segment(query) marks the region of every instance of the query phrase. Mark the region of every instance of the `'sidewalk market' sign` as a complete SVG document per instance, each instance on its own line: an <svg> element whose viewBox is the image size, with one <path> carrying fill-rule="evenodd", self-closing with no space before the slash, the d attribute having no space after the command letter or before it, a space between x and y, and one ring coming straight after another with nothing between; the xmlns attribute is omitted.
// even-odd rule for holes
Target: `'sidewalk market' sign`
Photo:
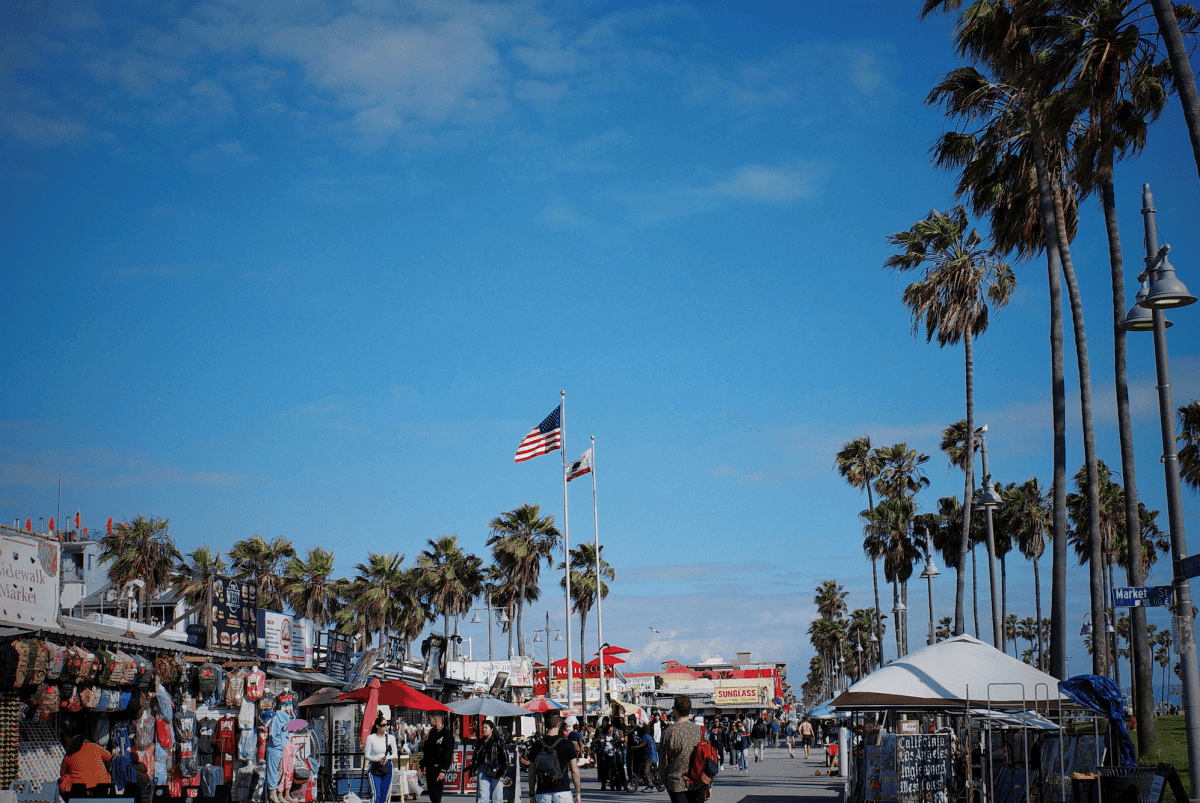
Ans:
<svg viewBox="0 0 1200 803"><path fill-rule="evenodd" d="M56 542L30 535L6 534L0 538L0 620L17 624L41 627L57 627L59 604L60 545Z"/></svg>

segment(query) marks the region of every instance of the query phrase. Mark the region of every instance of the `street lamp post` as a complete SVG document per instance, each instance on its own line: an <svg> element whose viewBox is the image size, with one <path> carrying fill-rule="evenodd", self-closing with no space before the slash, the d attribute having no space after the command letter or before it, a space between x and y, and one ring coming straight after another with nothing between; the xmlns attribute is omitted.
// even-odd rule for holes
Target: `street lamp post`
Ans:
<svg viewBox="0 0 1200 803"><path fill-rule="evenodd" d="M895 596L895 601L893 609L894 621L897 631L896 639L897 637L898 658L904 657L906 653L902 645L900 629L903 621L906 631L906 606L900 597L897 589Z"/></svg>
<svg viewBox="0 0 1200 803"><path fill-rule="evenodd" d="M936 643L935 628L935 617L932 590L932 579L941 573L934 561L932 544L928 528L925 528L925 534L924 545L926 560L923 571L919 576L927 580L929 611L929 630L927 638L927 646Z"/></svg>
<svg viewBox="0 0 1200 803"><path fill-rule="evenodd" d="M546 627L541 629L535 629L534 643L542 642L541 633L546 633L546 649L547 659L546 663L547 675L547 695L551 696L550 682L552 675L550 637L550 633L556 633L554 641L563 642L562 629L550 629L549 614L547 611L546 616ZM569 663L570 659L568 654L568 670L570 670ZM567 683L571 683L570 678Z"/></svg>
<svg viewBox="0 0 1200 803"><path fill-rule="evenodd" d="M486 608L488 619L488 660L493 661L493 617L492 613L493 609L491 602L491 585L486 586ZM508 623L510 619L502 608L496 617L496 621L500 622L501 624ZM478 612L482 609L475 608L473 617L470 621L471 624L478 624L482 622Z"/></svg>
<svg viewBox="0 0 1200 803"><path fill-rule="evenodd" d="M1166 331L1168 325L1163 310L1192 304L1197 300L1176 276L1175 271L1166 258L1169 246L1158 247L1153 201L1148 184L1144 184L1142 198L1145 229L1146 269L1138 278L1144 283L1133 309L1127 314L1124 326L1131 331L1153 329L1167 509L1171 544L1175 614L1178 622L1179 637L1177 651L1180 657L1182 681L1181 688L1185 720L1188 759L1192 767L1200 766L1200 676L1197 665L1190 584L1182 570L1182 561L1187 555L1184 519L1183 515ZM1194 786L1192 801L1200 801L1200 786ZM1150 322L1146 322L1146 310L1150 311Z"/></svg>
<svg viewBox="0 0 1200 803"><path fill-rule="evenodd" d="M985 511L986 533L986 543L988 559L988 567L991 595L991 614L994 646L1002 652L1006 651L1000 607L999 592L996 569L996 556L993 520L993 510L1002 503L1002 499L996 490L989 471L986 435L989 427L985 424L978 430L983 472L983 482L979 502Z"/></svg>

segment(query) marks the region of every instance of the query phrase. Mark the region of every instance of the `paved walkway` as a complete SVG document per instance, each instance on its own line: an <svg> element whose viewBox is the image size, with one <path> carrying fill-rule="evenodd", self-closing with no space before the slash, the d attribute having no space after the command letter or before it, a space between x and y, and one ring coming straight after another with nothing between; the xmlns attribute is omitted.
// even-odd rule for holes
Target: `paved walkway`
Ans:
<svg viewBox="0 0 1200 803"><path fill-rule="evenodd" d="M796 759L789 758L787 748L782 746L777 749L765 748L762 762L755 763L751 755L748 773L739 773L736 767L727 763L715 782L709 803L797 803L801 801L835 801L841 798L843 783L839 777L827 777L823 761L814 748L811 759L805 760L802 748L796 747ZM633 793L600 791L595 769L586 769L582 772L583 798L586 803L632 803L643 800L647 803L662 803L669 799L666 793Z"/></svg>

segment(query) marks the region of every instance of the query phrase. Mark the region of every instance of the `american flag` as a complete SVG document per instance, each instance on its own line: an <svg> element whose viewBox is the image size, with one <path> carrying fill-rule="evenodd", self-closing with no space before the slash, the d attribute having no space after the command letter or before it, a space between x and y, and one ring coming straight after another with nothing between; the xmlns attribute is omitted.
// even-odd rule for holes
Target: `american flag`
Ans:
<svg viewBox="0 0 1200 803"><path fill-rule="evenodd" d="M561 404L523 439L517 450L514 462L522 462L538 456L561 448Z"/></svg>

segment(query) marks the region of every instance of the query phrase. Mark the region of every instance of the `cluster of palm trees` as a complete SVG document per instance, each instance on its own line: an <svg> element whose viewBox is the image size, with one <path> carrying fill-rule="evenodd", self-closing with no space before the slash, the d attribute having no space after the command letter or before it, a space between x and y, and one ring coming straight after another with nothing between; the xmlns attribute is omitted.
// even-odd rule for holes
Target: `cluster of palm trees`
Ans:
<svg viewBox="0 0 1200 803"><path fill-rule="evenodd" d="M538 505L526 504L493 518L488 525L491 563L463 549L455 534L432 539L409 566L404 554L367 552L366 561L354 564L352 576L334 577L335 552L314 545L302 558L289 540L279 535L270 542L257 534L238 541L228 550L229 564L209 545L200 546L185 555L176 548L167 519L140 517L118 524L101 541L101 561L108 561L110 582L118 588L138 577L146 582L149 599L167 588L179 590L191 606L205 601L212 577L230 575L255 584L259 608L292 612L313 621L320 628L330 627L358 637L360 649L375 639L399 638L411 643L440 615L445 637L481 598L510 619L500 625L508 635L508 656L528 654L522 623L525 605L539 599L541 567L552 567L560 535L552 515L543 516ZM579 616L582 642L588 611L607 594L616 573L589 542L570 550L572 608Z"/></svg>
<svg viewBox="0 0 1200 803"><path fill-rule="evenodd" d="M1152 0L1156 32L1144 4L1118 0L925 0L921 14L958 13L953 41L966 64L941 77L926 101L944 110L949 126L932 146L934 164L957 173L956 196L964 204L929 216L887 239L898 251L884 263L886 269L919 274L901 296L917 328L941 346L964 344L966 412L959 438L964 476L964 501L938 500L942 531L934 530L945 561L958 570L952 633L966 631L964 567L975 540L973 340L986 330L990 312L1006 305L1017 279L1004 257L1024 261L1044 253L1049 287L1054 463L1048 499L1013 500L1009 539L1024 538L1023 554L1040 556L1049 533L1052 563L1048 670L1057 677L1066 677L1066 561L1069 542L1088 566L1092 621L1103 622L1115 564L1125 566L1128 585L1143 585L1149 558L1141 538L1129 538L1123 554L1117 544L1121 533L1145 529L1137 497L1125 362L1124 278L1113 181L1114 163L1143 149L1151 125L1178 87L1200 172L1200 102L1181 35L1195 32L1200 15L1192 6ZM1114 355L1123 487L1120 508L1102 498L1105 481L1095 447L1089 355L1081 299L1070 249L1077 228L1079 203L1097 195L1104 212L1113 290ZM902 587L911 568L901 530L891 517L915 519L901 495L893 492L883 515L872 505L866 517L867 549L873 564L881 555L893 582ZM1063 313L1064 285L1070 312L1080 393L1083 460L1074 496L1068 494ZM845 465L867 466L863 444L852 440L838 457L837 469L856 487L882 491L884 474ZM1135 608L1133 626L1140 699L1150 679L1145 612ZM1092 670L1099 674L1113 661L1103 640L1097 640ZM986 239L968 223L967 210L991 223ZM1153 745L1153 722L1138 729L1142 749ZM1046 641L1039 626L1038 662L1043 663ZM1002 534L994 551L1003 566ZM1159 31L1168 53L1159 51Z"/></svg>
<svg viewBox="0 0 1200 803"><path fill-rule="evenodd" d="M846 590L834 580L826 580L816 587L814 601L819 616L809 625L808 634L816 653L810 662L808 674L801 687L805 708L827 699L841 684L853 682L879 665L881 652L878 635L882 627L874 608L856 609L847 614Z"/></svg>

